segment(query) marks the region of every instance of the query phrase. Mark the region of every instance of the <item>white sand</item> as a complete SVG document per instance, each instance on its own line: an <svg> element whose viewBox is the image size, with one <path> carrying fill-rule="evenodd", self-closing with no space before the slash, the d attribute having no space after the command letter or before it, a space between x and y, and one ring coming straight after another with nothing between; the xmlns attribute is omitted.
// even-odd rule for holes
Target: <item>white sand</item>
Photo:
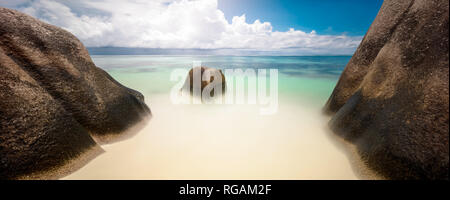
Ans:
<svg viewBox="0 0 450 200"><path fill-rule="evenodd" d="M167 94L148 98L148 104L152 110L153 117L146 127L133 138L115 144L102 146L106 152L101 155L79 170L63 179L221 179L355 179L359 179L351 165L345 150L326 128L328 117L322 115L320 108L304 106L300 103L281 99L278 113L270 116L259 115L259 107L255 105L172 105Z"/></svg>

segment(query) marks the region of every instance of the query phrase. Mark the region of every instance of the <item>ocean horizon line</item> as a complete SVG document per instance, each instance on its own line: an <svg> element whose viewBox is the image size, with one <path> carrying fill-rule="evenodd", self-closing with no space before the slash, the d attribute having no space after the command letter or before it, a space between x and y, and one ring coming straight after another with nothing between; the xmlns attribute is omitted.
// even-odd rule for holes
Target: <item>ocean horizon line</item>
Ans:
<svg viewBox="0 0 450 200"><path fill-rule="evenodd" d="M308 54L292 53L281 51L269 51L265 50L245 49L202 49L188 48L184 49L178 48L161 48L119 47L86 47L90 54L91 55L124 55L163 56L233 56L240 57L238 56L249 57L315 57L350 57L354 54ZM282 49L285 50L290 50L288 49Z"/></svg>

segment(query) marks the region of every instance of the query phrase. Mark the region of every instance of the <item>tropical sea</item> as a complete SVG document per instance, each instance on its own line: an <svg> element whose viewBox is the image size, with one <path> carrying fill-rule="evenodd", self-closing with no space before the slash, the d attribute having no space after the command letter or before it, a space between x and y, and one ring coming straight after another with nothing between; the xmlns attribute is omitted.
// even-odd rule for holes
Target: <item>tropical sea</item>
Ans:
<svg viewBox="0 0 450 200"><path fill-rule="evenodd" d="M146 126L132 138L112 144L102 146L105 152L65 179L243 179L362 179L360 167L348 145L328 131L327 124L330 118L322 113L322 109L336 84L341 73L351 56L306 56L300 57L278 56L175 56L153 55L93 55L92 58L96 65L106 71L119 82L142 93L153 114L152 118ZM205 66L223 69L278 69L278 104L276 113L264 116L258 111L265 105L255 104L207 105L175 104L171 101L170 93L178 81L171 81L171 74L176 69L191 69L194 61Z"/></svg>

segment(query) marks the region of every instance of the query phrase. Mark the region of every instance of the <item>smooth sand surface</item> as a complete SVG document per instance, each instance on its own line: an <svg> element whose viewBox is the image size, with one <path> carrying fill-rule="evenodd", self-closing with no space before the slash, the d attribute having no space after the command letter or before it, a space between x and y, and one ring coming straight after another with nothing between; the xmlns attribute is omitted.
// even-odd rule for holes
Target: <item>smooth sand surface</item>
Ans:
<svg viewBox="0 0 450 200"><path fill-rule="evenodd" d="M63 179L219 179L347 179L351 180L363 178L357 174L360 163L355 165L348 155L350 151L345 149L343 142L330 135L327 125L329 118L323 115L320 108L299 102L298 99L280 99L279 108L277 114L266 116L259 114L260 105L173 105L170 101L168 95L162 95L147 96L147 103L152 109L153 117L144 129L130 139L102 147L106 152L102 154L82 168Z"/></svg>

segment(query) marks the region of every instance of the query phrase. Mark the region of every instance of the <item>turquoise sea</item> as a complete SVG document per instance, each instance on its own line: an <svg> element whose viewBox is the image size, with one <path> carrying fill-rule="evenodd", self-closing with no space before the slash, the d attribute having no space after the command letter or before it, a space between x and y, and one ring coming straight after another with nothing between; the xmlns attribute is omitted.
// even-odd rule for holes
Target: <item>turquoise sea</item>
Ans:
<svg viewBox="0 0 450 200"><path fill-rule="evenodd" d="M96 65L106 71L124 85L144 93L146 103L151 109L153 115L147 126L132 138L121 142L103 146L105 152L78 171L66 177L66 179L359 179L358 170L341 141L334 137L327 128L328 116L323 115L322 109L351 56L311 56L307 57L243 56L199 56L95 55L91 57ZM201 61L202 65L222 69L278 69L278 111L271 115L261 115L258 111L261 105L176 105L170 102L170 92L176 83L170 80L171 73L174 69L183 68L187 70L193 67L193 61Z"/></svg>
<svg viewBox="0 0 450 200"><path fill-rule="evenodd" d="M234 69L238 68L243 69L278 69L279 75L279 96L289 95L300 96L304 100L317 105L323 105L331 93L340 75L351 56L309 56L299 57L277 56L264 56L266 57L252 56L243 57L235 56L157 56L135 55L94 55L92 57L97 66L101 67L122 83L129 87L136 89L144 93L145 97L154 94L168 93L175 83L170 80L170 75L173 70L177 68L183 68L188 69L192 68L194 61L201 61L202 65L222 69Z"/></svg>

